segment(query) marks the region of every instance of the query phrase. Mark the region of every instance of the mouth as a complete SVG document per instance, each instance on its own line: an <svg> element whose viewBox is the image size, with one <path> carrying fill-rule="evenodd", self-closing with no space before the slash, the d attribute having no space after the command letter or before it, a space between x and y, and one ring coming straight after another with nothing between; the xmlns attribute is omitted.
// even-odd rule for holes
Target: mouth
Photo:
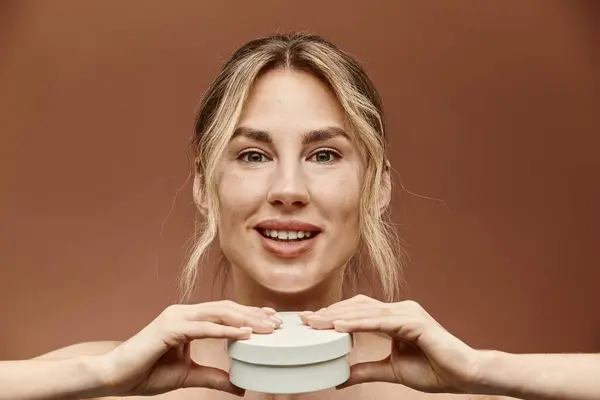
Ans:
<svg viewBox="0 0 600 400"><path fill-rule="evenodd" d="M319 227L311 224L299 221L266 220L258 224L255 229L262 238L261 240L263 248L269 252L279 257L286 258L292 258L297 257L307 252L316 245L315 238L323 231Z"/></svg>
<svg viewBox="0 0 600 400"><path fill-rule="evenodd" d="M256 228L259 234L268 239L284 242L295 242L304 241L316 237L320 233L319 231L303 230L283 230L260 228Z"/></svg>

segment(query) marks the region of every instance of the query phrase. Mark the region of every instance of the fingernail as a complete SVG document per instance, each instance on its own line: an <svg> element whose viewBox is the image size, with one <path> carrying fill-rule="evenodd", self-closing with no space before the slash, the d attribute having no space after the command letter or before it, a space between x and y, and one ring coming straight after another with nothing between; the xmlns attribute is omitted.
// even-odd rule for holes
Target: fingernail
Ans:
<svg viewBox="0 0 600 400"><path fill-rule="evenodd" d="M272 320L278 324L284 323L283 322L283 320L279 317L275 315L273 315L272 317L271 315L271 320Z"/></svg>
<svg viewBox="0 0 600 400"><path fill-rule="evenodd" d="M277 311L272 308L268 307L262 307L261 309L266 312L270 314L275 314L276 312Z"/></svg>
<svg viewBox="0 0 600 400"><path fill-rule="evenodd" d="M271 319L270 318L268 319L262 319L261 322L267 325L269 325L273 327L274 329L277 325L277 323Z"/></svg>
<svg viewBox="0 0 600 400"><path fill-rule="evenodd" d="M251 327L240 327L239 329L243 331L251 332L251 333L253 332L253 328Z"/></svg>

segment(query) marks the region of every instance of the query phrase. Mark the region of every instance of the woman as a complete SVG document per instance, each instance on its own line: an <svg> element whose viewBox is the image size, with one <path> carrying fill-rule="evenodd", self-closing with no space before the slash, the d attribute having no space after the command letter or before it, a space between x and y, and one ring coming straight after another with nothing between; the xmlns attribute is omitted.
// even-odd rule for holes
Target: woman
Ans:
<svg viewBox="0 0 600 400"><path fill-rule="evenodd" d="M0 363L1 399L68 399L158 395L162 399L225 399L237 394L256 399L274 398L260 393L245 393L228 381L224 339L244 339L255 333L270 333L281 324L274 311L303 310L302 320L316 329L334 329L355 334L351 378L340 388L298 396L307 399L368 399L429 398L428 392L456 393L448 397L467 398L472 394L548 399L571 398L585 399L600 396L600 389L591 371L597 356L510 355L498 352L475 350L448 333L414 301L395 302L399 280L398 247L385 216L391 193L389 165L385 157L384 127L380 100L369 78L352 58L321 38L301 33L268 37L246 44L233 55L206 93L199 108L192 145L195 155L194 199L207 222L183 275L186 300L195 284L197 263L217 238L236 296L233 301L172 305L133 337L122 343L86 343L61 349L33 360ZM378 276L386 298L384 302L363 296L346 297L347 282L363 274Z"/></svg>

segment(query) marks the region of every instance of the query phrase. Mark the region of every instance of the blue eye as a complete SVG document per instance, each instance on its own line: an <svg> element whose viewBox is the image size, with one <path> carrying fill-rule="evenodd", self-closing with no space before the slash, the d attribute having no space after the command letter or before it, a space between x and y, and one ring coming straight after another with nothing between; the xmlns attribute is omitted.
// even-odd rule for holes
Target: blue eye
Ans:
<svg viewBox="0 0 600 400"><path fill-rule="evenodd" d="M321 150L315 153L309 158L316 162L321 163L329 163L333 161L338 158L339 158L339 155L335 152L331 150Z"/></svg>
<svg viewBox="0 0 600 400"><path fill-rule="evenodd" d="M248 151L243 153L238 157L241 158L243 162L251 163L258 163L267 161L267 157L263 154L259 152L255 151Z"/></svg>

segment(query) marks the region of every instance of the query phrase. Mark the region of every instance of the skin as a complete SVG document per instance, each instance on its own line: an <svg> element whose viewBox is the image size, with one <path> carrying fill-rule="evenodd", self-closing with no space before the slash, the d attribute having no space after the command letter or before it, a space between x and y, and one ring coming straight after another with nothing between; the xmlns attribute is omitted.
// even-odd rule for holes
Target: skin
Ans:
<svg viewBox="0 0 600 400"><path fill-rule="evenodd" d="M451 335L414 302L387 304L362 296L342 301L340 284L344 266L358 247L358 209L364 164L355 145L343 134L308 143L302 141L308 132L325 129L345 131L344 112L329 88L311 75L291 70L274 70L263 75L255 83L239 124L244 129L230 143L220 162L218 197L222 211L219 226L221 249L231 264L235 301L171 306L126 342L85 343L56 351L22 366L32 374L39 370L39 379L51 379L33 395L30 388L17 384L11 386L6 398L48 399L49 383L59 382L80 395L69 397L66 389L57 388L51 398L112 398L144 396L175 400L228 399L245 394L229 383L225 339L244 340L254 332L268 333L278 328L280 322L274 315L275 310L312 310L303 315L303 321L317 329L334 329L353 333L355 345L349 358L352 365L351 379L341 388L294 396L274 396L257 393L245 393L248 399L363 399L432 398L424 392L462 393L474 390L481 354ZM293 219L317 225L321 230L310 249L294 257L280 257L266 250L255 227L263 219ZM205 213L207 200L196 190L195 199L200 209ZM268 133L269 142L246 133L258 130ZM438 398L500 398L448 394ZM52 359L53 377L43 370ZM203 182L199 175L195 182L197 189ZM389 182L382 182L382 191L390 187ZM389 193L382 193L381 199L389 199ZM11 368L19 370L20 364L11 364Z"/></svg>
<svg viewBox="0 0 600 400"><path fill-rule="evenodd" d="M311 75L290 70L274 70L260 77L255 83L238 126L249 134L240 134L232 140L220 164L218 197L222 211L219 226L221 250L232 265L232 275L238 302L243 304L269 306L280 311L315 310L341 299L341 275L345 264L355 252L358 245L360 187L362 183L363 163L357 150L347 136L341 135L304 144L303 140L312 132L333 127L345 133L344 111L329 88ZM312 249L297 257L283 258L264 250L261 245L261 237L253 227L265 219L298 220L318 226L321 230ZM267 134L257 137L251 134L259 130ZM205 199L197 197L198 204L206 204Z"/></svg>

